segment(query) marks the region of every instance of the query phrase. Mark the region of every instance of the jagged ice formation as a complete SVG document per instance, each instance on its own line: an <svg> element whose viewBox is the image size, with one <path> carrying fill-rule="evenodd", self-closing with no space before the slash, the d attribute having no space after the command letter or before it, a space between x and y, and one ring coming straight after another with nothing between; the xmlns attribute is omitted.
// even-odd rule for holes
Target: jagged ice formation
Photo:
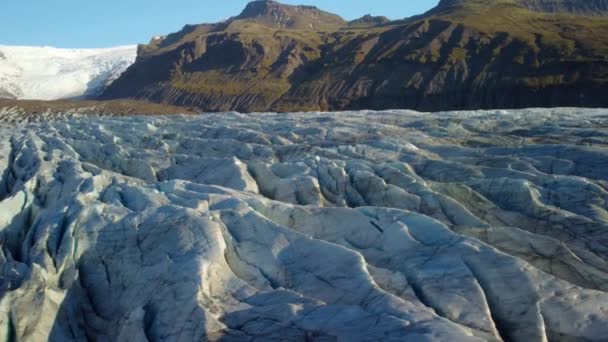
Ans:
<svg viewBox="0 0 608 342"><path fill-rule="evenodd" d="M76 115L18 123L11 110L3 110L0 134L0 339L26 341L246 340L394 341L541 341L604 340L608 334L608 110L536 109L515 111L424 113L405 111L242 115L237 113L155 117L80 117Z"/></svg>

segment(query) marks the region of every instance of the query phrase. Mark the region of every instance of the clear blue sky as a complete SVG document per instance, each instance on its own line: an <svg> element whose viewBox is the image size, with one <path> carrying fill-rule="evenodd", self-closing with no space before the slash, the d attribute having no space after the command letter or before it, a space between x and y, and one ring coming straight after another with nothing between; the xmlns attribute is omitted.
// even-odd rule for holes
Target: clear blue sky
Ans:
<svg viewBox="0 0 608 342"><path fill-rule="evenodd" d="M164 35L178 30L186 24L193 24L207 22L217 22L239 13L249 1L233 0L51 0L2 0L0 7L0 44L11 45L46 45L71 48L78 47L103 47L141 43L147 43L153 35ZM438 0L286 0L282 3L312 5L340 15L346 19L354 19L366 14L383 15L393 19L399 19L424 12L437 4Z"/></svg>

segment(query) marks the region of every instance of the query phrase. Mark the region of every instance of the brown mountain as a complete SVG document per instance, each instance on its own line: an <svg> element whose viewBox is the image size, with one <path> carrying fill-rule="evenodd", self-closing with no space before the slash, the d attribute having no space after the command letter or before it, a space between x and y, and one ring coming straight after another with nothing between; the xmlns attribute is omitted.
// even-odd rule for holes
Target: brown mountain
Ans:
<svg viewBox="0 0 608 342"><path fill-rule="evenodd" d="M372 27L381 25L386 24L391 20L384 16L373 16L369 14L357 19L348 22L348 26L352 28L353 27Z"/></svg>
<svg viewBox="0 0 608 342"><path fill-rule="evenodd" d="M507 3L534 11L538 12L553 13L567 13L592 16L602 16L608 14L608 0L441 0L436 9L444 9L456 6L467 6L472 4L476 4L484 6L490 3Z"/></svg>
<svg viewBox="0 0 608 342"><path fill-rule="evenodd" d="M221 23L186 26L182 31L140 46L137 62L104 92L103 99L128 98L146 99L157 102L195 107L208 111L274 111L409 108L428 110L531 107L536 106L608 106L608 37L608 18L602 14L608 0L443 0L436 8L421 16L392 22L370 18L349 23L336 16L310 6L290 6L271 1L251 2L240 15Z"/></svg>
<svg viewBox="0 0 608 342"><path fill-rule="evenodd" d="M261 1L254 1L249 3L240 15L229 21L242 20L253 21L260 24L264 24L279 29L289 29L318 31L329 30L335 30L345 26L346 22L339 16L320 10L313 6L292 6L284 5L274 1L263 0Z"/></svg>

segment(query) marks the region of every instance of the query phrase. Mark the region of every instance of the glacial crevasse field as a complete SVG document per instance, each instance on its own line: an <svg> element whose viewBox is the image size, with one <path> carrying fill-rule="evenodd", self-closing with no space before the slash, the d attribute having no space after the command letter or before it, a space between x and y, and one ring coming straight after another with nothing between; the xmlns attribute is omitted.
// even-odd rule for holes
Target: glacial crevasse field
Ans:
<svg viewBox="0 0 608 342"><path fill-rule="evenodd" d="M213 114L194 116L79 117L75 112L60 118L16 123L19 113L3 109L0 136L0 339L11 341L142 341L246 340L385 341L606 341L608 330L608 110L564 109L429 113L405 111L282 114Z"/></svg>

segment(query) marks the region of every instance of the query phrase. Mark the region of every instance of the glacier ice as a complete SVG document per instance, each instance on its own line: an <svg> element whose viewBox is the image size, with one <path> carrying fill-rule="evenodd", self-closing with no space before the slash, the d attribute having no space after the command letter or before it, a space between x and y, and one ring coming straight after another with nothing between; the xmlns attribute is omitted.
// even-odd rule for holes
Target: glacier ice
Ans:
<svg viewBox="0 0 608 342"><path fill-rule="evenodd" d="M608 326L608 110L562 108L525 110L431 113L405 111L274 114L208 114L195 116L67 117L20 123L9 109L0 114L5 123L0 128L0 339L34 341L222 340L467 341L539 341L606 340Z"/></svg>
<svg viewBox="0 0 608 342"><path fill-rule="evenodd" d="M112 82L118 78L136 59L136 45L97 49L66 49L50 47L20 46L14 46L0 45L0 97L34 100L52 100L74 98L85 98L97 96Z"/></svg>

